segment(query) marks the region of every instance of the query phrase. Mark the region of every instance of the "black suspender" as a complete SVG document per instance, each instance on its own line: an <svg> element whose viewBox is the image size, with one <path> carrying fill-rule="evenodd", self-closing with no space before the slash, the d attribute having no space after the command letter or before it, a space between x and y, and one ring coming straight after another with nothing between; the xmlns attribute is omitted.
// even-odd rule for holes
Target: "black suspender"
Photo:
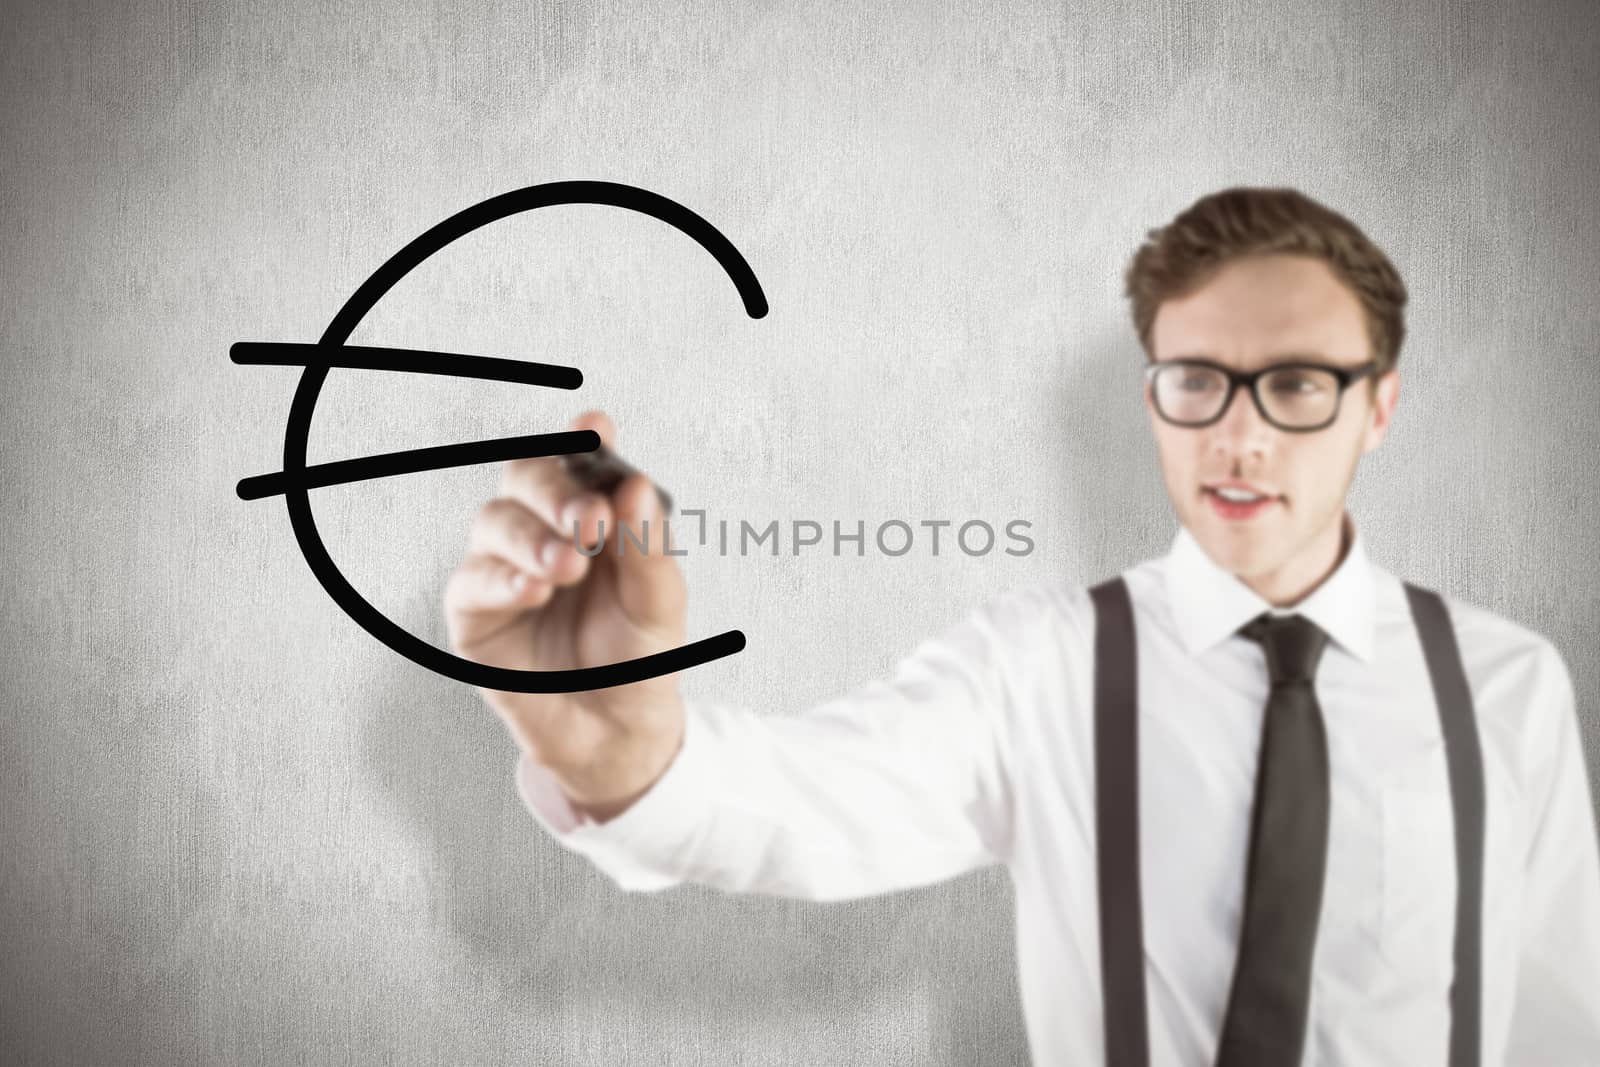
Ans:
<svg viewBox="0 0 1600 1067"><path fill-rule="evenodd" d="M1443 600L1436 594L1405 581L1404 586L1422 644L1441 720L1453 807L1458 884L1454 949L1455 967L1451 995L1452 1026L1448 1067L1478 1067L1480 1061L1481 941L1485 801L1482 758L1473 703L1455 635Z"/></svg>
<svg viewBox="0 0 1600 1067"><path fill-rule="evenodd" d="M1104 1029L1107 1067L1149 1067L1148 1023L1145 990L1138 819L1137 664L1133 610L1125 581L1119 575L1088 588L1096 615L1095 662L1095 788ZM1451 621L1441 596L1405 581L1404 587L1423 650L1441 721L1453 805L1458 884L1448 1067L1480 1067L1481 945L1484 812L1483 766L1472 699Z"/></svg>
<svg viewBox="0 0 1600 1067"><path fill-rule="evenodd" d="M1097 616L1096 638L1095 705L1096 813L1102 978L1107 1067L1147 1067L1149 1059L1144 969L1138 815L1137 674L1132 604L1125 584L1120 577L1090 588Z"/></svg>

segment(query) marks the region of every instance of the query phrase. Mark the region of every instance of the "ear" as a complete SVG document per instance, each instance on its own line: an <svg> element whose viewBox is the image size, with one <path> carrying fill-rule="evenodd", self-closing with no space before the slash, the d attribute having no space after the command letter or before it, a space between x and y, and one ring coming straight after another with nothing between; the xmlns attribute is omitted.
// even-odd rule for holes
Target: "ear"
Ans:
<svg viewBox="0 0 1600 1067"><path fill-rule="evenodd" d="M1398 370L1390 370L1378 378L1372 391L1369 423L1365 433L1362 449L1363 453L1371 452L1384 440L1391 424L1394 411L1397 404L1400 386Z"/></svg>

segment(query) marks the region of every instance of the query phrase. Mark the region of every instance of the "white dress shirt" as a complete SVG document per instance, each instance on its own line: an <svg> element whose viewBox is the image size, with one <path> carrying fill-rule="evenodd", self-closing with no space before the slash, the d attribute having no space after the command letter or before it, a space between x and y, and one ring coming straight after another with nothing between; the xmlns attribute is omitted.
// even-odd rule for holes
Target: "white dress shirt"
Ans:
<svg viewBox="0 0 1600 1067"><path fill-rule="evenodd" d="M1095 841L1093 713L1094 611L1085 586L1060 580L1004 591L902 659L892 675L792 716L689 699L684 744L659 781L624 813L602 824L576 814L546 770L523 755L515 767L519 794L541 827L627 890L651 891L682 883L816 900L841 900L934 883L990 863L1005 863L1015 884L1018 983L1033 1062L1042 1067L1104 1064ZM1326 723L1331 775L1329 850L1303 1067L1446 1067L1455 901L1453 818L1440 721L1416 630L1399 579L1372 562L1347 514L1348 551L1334 573L1292 609L1275 609L1210 559L1182 526L1167 555L1126 570L1137 630L1144 947L1152 1067L1208 1067L1215 1055L1237 952L1255 776L1268 681L1262 648L1235 631L1264 610L1299 611L1331 635L1314 683ZM1536 631L1446 596L1474 699L1486 775L1482 1057L1484 1067L1595 1067L1600 1064L1600 853L1569 673L1557 649Z"/></svg>

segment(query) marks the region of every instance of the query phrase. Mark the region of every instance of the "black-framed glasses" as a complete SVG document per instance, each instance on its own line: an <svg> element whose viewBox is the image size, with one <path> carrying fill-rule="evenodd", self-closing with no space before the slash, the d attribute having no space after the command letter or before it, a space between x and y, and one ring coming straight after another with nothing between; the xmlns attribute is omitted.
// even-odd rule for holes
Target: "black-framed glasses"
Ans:
<svg viewBox="0 0 1600 1067"><path fill-rule="evenodd" d="M1287 432L1311 432L1325 428L1337 418L1342 394L1352 383L1377 371L1376 361L1348 368L1308 362L1282 362L1251 372L1241 372L1207 359L1182 358L1151 363L1145 371L1157 413L1170 424L1190 428L1202 427L1220 420L1241 385L1248 388L1259 413L1271 425Z"/></svg>

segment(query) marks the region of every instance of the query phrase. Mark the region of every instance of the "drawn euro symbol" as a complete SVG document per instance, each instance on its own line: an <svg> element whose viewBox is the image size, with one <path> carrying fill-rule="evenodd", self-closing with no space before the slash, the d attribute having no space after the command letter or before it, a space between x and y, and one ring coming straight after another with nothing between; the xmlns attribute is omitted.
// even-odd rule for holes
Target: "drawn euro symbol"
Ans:
<svg viewBox="0 0 1600 1067"><path fill-rule="evenodd" d="M237 342L229 349L232 362L243 365L304 366L286 424L282 471L239 480L235 491L246 501L282 494L297 542L314 575L334 602L368 633L418 665L461 682L510 692L566 693L619 686L691 668L742 651L745 635L736 629L655 654L611 664L566 670L515 670L469 661L422 640L384 616L356 591L333 562L315 524L308 495L309 489L408 473L525 458L595 452L602 442L594 431L555 432L447 445L311 465L306 463L308 433L317 398L330 369L335 367L463 377L572 390L583 384L580 368L492 357L344 344L375 303L410 271L455 240L483 226L525 211L562 204L592 204L624 208L656 218L690 237L712 255L732 281L751 319L765 316L768 302L752 270L734 245L701 216L663 196L633 186L605 181L578 180L538 184L492 197L443 220L396 253L354 292L317 343Z"/></svg>

